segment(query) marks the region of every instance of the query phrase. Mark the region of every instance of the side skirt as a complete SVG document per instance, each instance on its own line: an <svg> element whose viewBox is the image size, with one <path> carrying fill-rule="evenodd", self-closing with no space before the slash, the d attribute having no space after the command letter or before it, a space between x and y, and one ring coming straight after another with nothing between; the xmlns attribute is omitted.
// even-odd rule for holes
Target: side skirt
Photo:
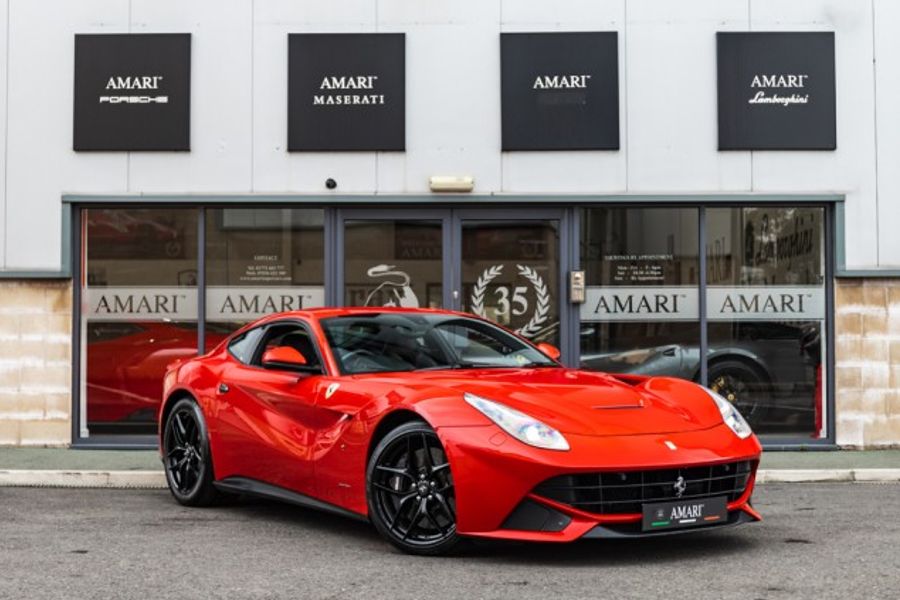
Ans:
<svg viewBox="0 0 900 600"><path fill-rule="evenodd" d="M365 516L343 508L290 490L253 479L242 477L230 477L214 482L214 486L222 491L234 494L245 494L279 501L304 507L331 513L359 521L369 522Z"/></svg>

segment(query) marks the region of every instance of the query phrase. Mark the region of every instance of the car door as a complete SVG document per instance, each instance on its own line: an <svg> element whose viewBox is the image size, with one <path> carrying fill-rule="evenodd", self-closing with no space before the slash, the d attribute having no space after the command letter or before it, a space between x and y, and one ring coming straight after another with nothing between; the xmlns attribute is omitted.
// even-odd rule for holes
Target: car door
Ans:
<svg viewBox="0 0 900 600"><path fill-rule="evenodd" d="M232 354L222 371L217 393L219 408L219 435L231 466L232 476L242 476L308 494L314 492L313 467L315 433L319 426L315 406L321 387L323 364L319 350L307 324L297 320L271 322L264 327L253 352L245 355L243 360ZM262 357L267 349L285 345L291 346L300 351L308 362L304 371L263 367Z"/></svg>

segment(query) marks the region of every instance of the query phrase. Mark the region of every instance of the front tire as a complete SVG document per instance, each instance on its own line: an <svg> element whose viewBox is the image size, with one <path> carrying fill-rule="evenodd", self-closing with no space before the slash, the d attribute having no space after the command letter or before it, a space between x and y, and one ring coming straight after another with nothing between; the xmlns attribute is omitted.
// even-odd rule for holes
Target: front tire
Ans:
<svg viewBox="0 0 900 600"><path fill-rule="evenodd" d="M199 406L192 398L183 398L175 403L169 412L164 425L163 446L163 459L168 487L176 501L185 506L210 506L219 499L219 494L213 484L214 480L212 458L209 447L208 432L204 418Z"/></svg>
<svg viewBox="0 0 900 600"><path fill-rule="evenodd" d="M424 422L416 421L403 424L390 431L377 445L370 458L367 470L367 494L370 519L380 534L395 546L406 553L424 555L436 555L448 553L461 540L456 531L456 505L452 475L446 454L434 430Z"/></svg>

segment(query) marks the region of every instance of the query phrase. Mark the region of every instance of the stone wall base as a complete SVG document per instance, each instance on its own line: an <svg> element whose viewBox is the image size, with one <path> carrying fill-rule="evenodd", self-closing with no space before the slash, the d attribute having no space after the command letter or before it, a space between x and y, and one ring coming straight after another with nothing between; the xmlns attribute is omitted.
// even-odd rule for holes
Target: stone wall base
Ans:
<svg viewBox="0 0 900 600"><path fill-rule="evenodd" d="M62 446L71 443L71 334L72 286L70 281L0 281L0 445L43 446Z"/></svg>
<svg viewBox="0 0 900 600"><path fill-rule="evenodd" d="M835 316L835 395L836 441L838 445L857 448L895 447L900 445L900 279L845 279L836 281Z"/></svg>

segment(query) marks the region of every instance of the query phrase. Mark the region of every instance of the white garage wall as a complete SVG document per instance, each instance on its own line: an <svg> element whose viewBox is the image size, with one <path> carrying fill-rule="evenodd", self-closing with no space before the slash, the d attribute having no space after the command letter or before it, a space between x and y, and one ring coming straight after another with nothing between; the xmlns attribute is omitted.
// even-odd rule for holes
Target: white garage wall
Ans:
<svg viewBox="0 0 900 600"><path fill-rule="evenodd" d="M874 97L873 45L871 3L855 1L792 0L788 2L776 0L753 0L751 27L755 31L778 30L835 30L837 129L837 149L832 152L753 152L753 191L793 192L831 190L846 193L846 224L848 232L846 255L848 265L870 266L878 264L876 207ZM900 254L892 262L900 263Z"/></svg>
<svg viewBox="0 0 900 600"><path fill-rule="evenodd" d="M896 168L900 152L900 5L893 0L564 0L349 0L338 2L296 0L2 0L0 8L0 52L9 52L0 65L0 123L3 187L0 198L0 267L6 270L59 270L61 195L65 193L295 193L327 195L325 178L338 180L337 193L427 193L427 177L436 174L470 174L476 178L476 193L846 193L848 268L900 267L900 236L893 235L892 224L900 221L900 169ZM836 152L717 152L716 147L715 31L748 30L832 30L836 32L838 120ZM621 151L615 152L500 152L499 32L612 30L619 31ZM302 32L405 32L407 36L407 151L403 153L286 153L287 33ZM192 150L188 153L76 153L72 151L72 51L75 32L192 32Z"/></svg>
<svg viewBox="0 0 900 600"><path fill-rule="evenodd" d="M128 31L128 0L9 0L7 120L7 173L6 182L7 204L5 230L6 268L17 270L60 269L61 220L60 195L68 191L95 193L126 190L128 155L123 153L76 153L72 151L74 33L99 33Z"/></svg>
<svg viewBox="0 0 900 600"><path fill-rule="evenodd" d="M875 0L874 5L875 70L876 78L875 98L877 111L873 118L877 124L877 207L875 229L877 235L879 260L881 264L900 265L900 236L895 233L900 221L900 106L900 25L900 3L895 0Z"/></svg>
<svg viewBox="0 0 900 600"><path fill-rule="evenodd" d="M6 140L7 126L7 93L7 36L8 32L7 23L9 0L1 0L0 5L0 140ZM0 148L0 270L6 264L5 243L6 217L6 143L1 143Z"/></svg>

